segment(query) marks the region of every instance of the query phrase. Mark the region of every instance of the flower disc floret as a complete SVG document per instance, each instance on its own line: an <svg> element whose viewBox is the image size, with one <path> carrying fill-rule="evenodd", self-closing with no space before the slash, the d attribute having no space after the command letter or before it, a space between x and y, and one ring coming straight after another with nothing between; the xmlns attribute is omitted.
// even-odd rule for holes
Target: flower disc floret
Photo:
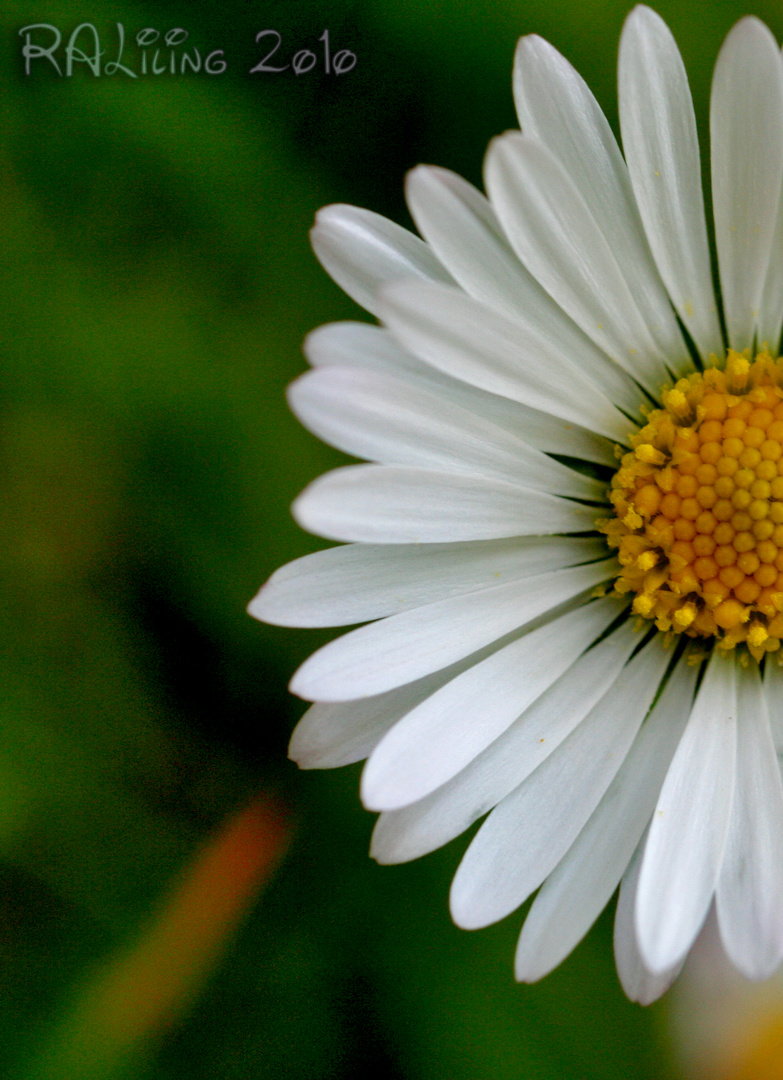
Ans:
<svg viewBox="0 0 783 1080"><path fill-rule="evenodd" d="M656 623L659 630L679 632L695 638L716 638L719 648L732 649L743 643L757 660L780 647L783 631L783 363L762 351L751 361L750 355L730 351L723 371L715 367L691 375L662 390L662 408L649 412L646 424L630 439L631 451L625 454L613 479L610 498L617 516L598 525L618 554L622 570L614 585L617 594L635 593L633 612Z"/></svg>

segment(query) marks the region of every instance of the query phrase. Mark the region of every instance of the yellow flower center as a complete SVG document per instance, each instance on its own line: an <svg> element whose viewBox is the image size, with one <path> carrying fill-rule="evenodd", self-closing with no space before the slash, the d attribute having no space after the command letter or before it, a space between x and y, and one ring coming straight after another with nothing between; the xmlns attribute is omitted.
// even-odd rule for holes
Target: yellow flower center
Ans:
<svg viewBox="0 0 783 1080"><path fill-rule="evenodd" d="M597 525L617 550L622 570L614 585L616 593L634 592L633 611L655 622L659 629L701 638L716 637L718 647L730 649L743 642L756 660L780 647L783 631L783 360L761 351L754 360L730 350L724 370L713 367L683 379L662 392L663 408L650 412L645 425L631 440L632 452L625 454L613 479L610 496L616 516Z"/></svg>

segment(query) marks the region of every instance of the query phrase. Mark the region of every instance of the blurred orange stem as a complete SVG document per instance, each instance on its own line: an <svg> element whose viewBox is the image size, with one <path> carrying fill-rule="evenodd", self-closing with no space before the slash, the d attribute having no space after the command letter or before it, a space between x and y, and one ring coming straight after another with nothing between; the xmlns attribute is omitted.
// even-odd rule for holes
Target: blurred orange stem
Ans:
<svg viewBox="0 0 783 1080"><path fill-rule="evenodd" d="M97 972L58 1026L53 1038L28 1075L36 1080L76 1080L82 1076L97 1080L121 1074L147 1043L181 1016L225 947L240 920L273 873L288 844L291 829L278 808L261 797L228 820L193 859L139 941L115 955L101 971Z"/></svg>

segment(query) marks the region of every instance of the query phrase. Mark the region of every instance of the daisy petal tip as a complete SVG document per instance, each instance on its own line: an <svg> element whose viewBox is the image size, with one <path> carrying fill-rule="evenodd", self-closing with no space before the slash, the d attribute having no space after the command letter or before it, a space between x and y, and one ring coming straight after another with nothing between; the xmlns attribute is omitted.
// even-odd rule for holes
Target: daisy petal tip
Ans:
<svg viewBox="0 0 783 1080"><path fill-rule="evenodd" d="M643 985L653 987L657 998L663 993L675 976L659 991L655 988L672 972L678 972L689 952L702 924L683 946L682 941L675 941L671 932L671 927L663 927L643 921L639 918L639 908L637 907L635 926L636 945L640 962L648 978ZM640 1004L650 1003L639 1001Z"/></svg>
<svg viewBox="0 0 783 1080"><path fill-rule="evenodd" d="M302 344L302 350L305 357L310 364L314 365L313 357L317 350L324 331L324 326L319 326L308 333L305 337Z"/></svg>
<svg viewBox="0 0 783 1080"><path fill-rule="evenodd" d="M449 909L452 920L459 929L470 930L483 929L497 922L510 913L507 907L499 908L493 895L489 894L481 877L471 865L470 847L462 860L452 881L449 896Z"/></svg>
<svg viewBox="0 0 783 1080"><path fill-rule="evenodd" d="M645 4L638 4L628 13L623 26L620 45L622 51L623 44L630 36L648 33L657 34L664 30L669 37L671 32L664 19L655 11Z"/></svg>
<svg viewBox="0 0 783 1080"><path fill-rule="evenodd" d="M739 47L743 47L747 41L750 45L749 39L756 39L750 47L757 47L771 44L777 53L779 51L777 43L771 30L757 15L746 15L732 26L725 38L716 63L716 68L725 58L726 51Z"/></svg>
<svg viewBox="0 0 783 1080"><path fill-rule="evenodd" d="M247 614L261 622L268 621L265 614L265 604L264 589L262 588L251 600L246 607Z"/></svg>
<svg viewBox="0 0 783 1080"><path fill-rule="evenodd" d="M317 231L327 224L328 212L331 208L331 206L325 206L319 208L316 212L309 233L311 240L312 240Z"/></svg>
<svg viewBox="0 0 783 1080"><path fill-rule="evenodd" d="M532 958L518 951L514 963L514 976L516 983L533 984L541 980L549 971L540 971Z"/></svg>
<svg viewBox="0 0 783 1080"><path fill-rule="evenodd" d="M319 246L325 242L333 224L333 218L330 212L334 207L328 206L319 209L316 213L314 221L309 231L309 237L311 245L318 255Z"/></svg>
<svg viewBox="0 0 783 1080"><path fill-rule="evenodd" d="M486 895L478 895L475 888L469 883L460 882L458 875L453 881L449 901L449 908L452 920L458 928L469 931L482 930L495 923L507 913L500 914L496 911L486 909Z"/></svg>
<svg viewBox="0 0 783 1080"><path fill-rule="evenodd" d="M289 692L303 700L308 701L313 701L316 699L308 694L305 680L299 679L299 671L292 678L288 685Z"/></svg>
<svg viewBox="0 0 783 1080"><path fill-rule="evenodd" d="M289 383L285 390L286 401L291 409L295 412L295 404L299 391L299 387L302 382L306 380L309 382L310 378L313 374L312 370L303 373Z"/></svg>
<svg viewBox="0 0 783 1080"><path fill-rule="evenodd" d="M376 863L381 866L387 866L398 865L405 860L397 857L394 846L383 840L379 831L379 827L383 819L379 818L376 822L376 826L372 834L369 853Z"/></svg>
<svg viewBox="0 0 783 1080"><path fill-rule="evenodd" d="M535 33L530 33L519 38L517 44L515 52L515 62L517 65L523 62L525 57L529 56L540 55L560 55L553 45L540 35Z"/></svg>
<svg viewBox="0 0 783 1080"><path fill-rule="evenodd" d="M332 203L320 208L315 215L313 229L344 222L347 216L356 209L348 204L342 203Z"/></svg>
<svg viewBox="0 0 783 1080"><path fill-rule="evenodd" d="M732 962L742 976L750 982L762 982L767 980L773 976L780 966L780 959L778 958L773 961L769 959L765 962L760 962L744 963L738 958L734 958Z"/></svg>
<svg viewBox="0 0 783 1080"><path fill-rule="evenodd" d="M316 499L320 489L319 484L319 477L301 492L291 505L291 514L294 520L302 529L315 535L320 535L317 531L317 513L313 512L312 503L315 496Z"/></svg>
<svg viewBox="0 0 783 1080"><path fill-rule="evenodd" d="M335 248L339 242L339 237L336 237L336 229L333 221L317 218L309 232L310 245L316 257L328 274L329 270L327 265L334 254Z"/></svg>
<svg viewBox="0 0 783 1080"><path fill-rule="evenodd" d="M300 722L294 730L290 739L287 754L290 761L303 771L320 770L334 767L342 762L336 762L318 738L313 736L312 728Z"/></svg>
<svg viewBox="0 0 783 1080"><path fill-rule="evenodd" d="M387 800L377 794L372 789L368 792L366 785L362 783L360 790L360 800L365 810L375 813L381 813L400 808L396 805L387 805Z"/></svg>
<svg viewBox="0 0 783 1080"><path fill-rule="evenodd" d="M649 1006L662 997L669 987L669 982L653 977L652 977L640 987L635 989L628 987L623 988L630 1001L645 1007Z"/></svg>
<svg viewBox="0 0 783 1080"><path fill-rule="evenodd" d="M738 33L747 32L752 29L763 33L767 36L771 36L771 31L767 25L756 15L749 14L742 17L729 32L730 34L735 32Z"/></svg>
<svg viewBox="0 0 783 1080"><path fill-rule="evenodd" d="M525 136L521 130L517 129L508 129L490 140L487 154L501 147L508 147L524 144Z"/></svg>
<svg viewBox="0 0 783 1080"><path fill-rule="evenodd" d="M409 171L405 174L404 183L406 194L411 187L415 187L437 178L437 167L420 163L408 170Z"/></svg>
<svg viewBox="0 0 783 1080"><path fill-rule="evenodd" d="M507 165L509 158L515 147L524 137L520 130L509 130L490 139L484 158L483 167L484 186L492 202L492 187L496 178L500 176Z"/></svg>
<svg viewBox="0 0 783 1080"><path fill-rule="evenodd" d="M482 928L484 924L476 920L471 911L469 906L461 896L452 888L449 904L449 908L452 920L457 927L464 930L474 930Z"/></svg>
<svg viewBox="0 0 783 1080"><path fill-rule="evenodd" d="M293 735L288 746L287 756L289 760L296 764L298 768L304 770L311 767L308 763L308 754L306 749L298 744Z"/></svg>
<svg viewBox="0 0 783 1080"><path fill-rule="evenodd" d="M401 809L416 800L415 793L411 798L406 791L400 789L399 778L380 771L373 765L372 756L367 762L363 770L360 785L360 797L363 807L371 812L382 813Z"/></svg>
<svg viewBox="0 0 783 1080"><path fill-rule="evenodd" d="M344 203L334 203L321 208L316 213L309 235L311 245L317 257L327 271L332 273L326 264L335 258L343 258L346 243L352 240L357 232L362 233L367 230L368 223L378 217L373 212Z"/></svg>
<svg viewBox="0 0 783 1080"><path fill-rule="evenodd" d="M521 38L517 45L513 74L513 83L518 115L522 118L526 112L526 106L534 89L534 84L542 81L558 80L564 77L569 78L575 73L571 65L555 46L538 34L530 34Z"/></svg>
<svg viewBox="0 0 783 1080"><path fill-rule="evenodd" d="M307 524L307 503L305 497L306 489L294 501L291 505L291 514L294 520L299 526L307 531L310 531Z"/></svg>
<svg viewBox="0 0 783 1080"><path fill-rule="evenodd" d="M435 205L437 201L449 198L450 192L459 181L449 170L433 165L419 164L406 173L404 184L405 197L415 223L419 224L419 215L424 208Z"/></svg>
<svg viewBox="0 0 783 1080"><path fill-rule="evenodd" d="M640 3L635 5L627 17L626 22L632 19L636 21L643 19L647 20L658 25L662 24L666 26L665 22L657 12L649 6L643 3Z"/></svg>
<svg viewBox="0 0 783 1080"><path fill-rule="evenodd" d="M631 932L635 943L634 951L638 954L638 960L643 970L652 979L657 979L682 961L692 944L690 940L684 949L679 942L674 941L670 926L663 925L650 914L650 905L644 903L644 898L640 887L636 894L633 913L633 928Z"/></svg>
<svg viewBox="0 0 783 1080"><path fill-rule="evenodd" d="M383 791L383 778L377 775L378 769L373 765L372 754L366 762L362 771L360 782L360 800L365 809L379 813L388 808L384 804Z"/></svg>
<svg viewBox="0 0 783 1080"><path fill-rule="evenodd" d="M299 621L290 615L290 606L285 600L281 603L280 593L270 578L247 606L246 610L248 614L259 622L270 625L296 627L300 625Z"/></svg>
<svg viewBox="0 0 783 1080"><path fill-rule="evenodd" d="M289 692L303 700L309 702L334 700L340 700L339 697L332 696L321 692L322 688L318 685L322 680L317 672L313 674L313 660L317 653L304 661L295 672L288 685Z"/></svg>

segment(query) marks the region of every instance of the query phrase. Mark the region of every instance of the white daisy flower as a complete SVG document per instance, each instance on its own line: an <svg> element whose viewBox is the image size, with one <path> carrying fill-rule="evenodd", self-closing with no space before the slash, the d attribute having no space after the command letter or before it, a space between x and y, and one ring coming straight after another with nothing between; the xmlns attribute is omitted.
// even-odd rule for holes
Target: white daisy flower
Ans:
<svg viewBox="0 0 783 1080"><path fill-rule="evenodd" d="M293 505L297 522L316 535L349 543L298 560L276 572L249 607L260 620L289 626L363 625L314 653L292 678L292 691L313 703L292 736L291 755L303 768L332 767L368 758L361 782L364 805L379 812L372 852L382 864L411 860L445 844L486 814L452 881L451 910L457 925L474 929L504 918L539 890L522 929L516 957L516 978L532 982L549 972L574 948L620 885L615 941L619 977L630 998L649 1003L671 984L714 902L724 947L736 967L751 980L767 977L783 958L783 789L775 750L783 738L783 411L783 360L777 359L783 321L783 62L770 31L753 17L736 24L719 54L713 81L710 122L714 224L722 308L713 287L694 113L684 67L669 29L651 9L637 6L625 23L619 57L619 105L625 158L586 83L554 48L534 35L519 41L513 88L521 129L494 140L486 159L487 198L446 170L419 166L407 178L407 199L422 240L369 211L338 205L320 211L313 233L315 252L334 279L381 322L322 326L305 343L312 369L290 387L290 405L306 427L333 446L372 463L341 467L311 484Z"/></svg>

